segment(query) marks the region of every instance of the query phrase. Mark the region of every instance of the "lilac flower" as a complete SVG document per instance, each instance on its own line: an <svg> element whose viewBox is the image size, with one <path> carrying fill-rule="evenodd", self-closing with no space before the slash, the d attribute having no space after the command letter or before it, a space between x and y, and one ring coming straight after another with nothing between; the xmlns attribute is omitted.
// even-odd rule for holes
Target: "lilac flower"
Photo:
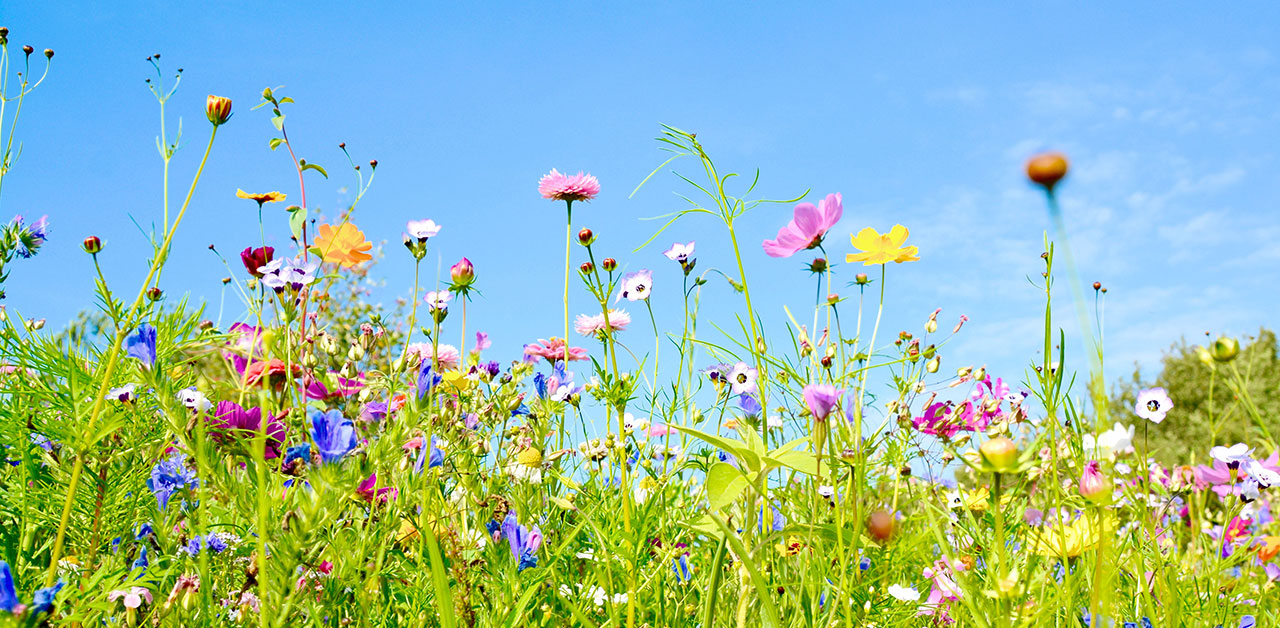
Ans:
<svg viewBox="0 0 1280 628"><path fill-rule="evenodd" d="M709 366L700 371L706 374L709 380L718 385L724 383L728 383L728 374L733 369L733 365L722 363Z"/></svg>
<svg viewBox="0 0 1280 628"><path fill-rule="evenodd" d="M318 278L316 274L320 264L318 260L304 261L299 258L282 258L274 260L258 269L262 276L263 285L272 289L279 293L287 288L295 292L312 283Z"/></svg>
<svg viewBox="0 0 1280 628"><path fill-rule="evenodd" d="M756 378L757 380L757 369L750 367L745 362L738 362L728 374L728 378L733 394L748 394L755 393L757 389Z"/></svg>
<svg viewBox="0 0 1280 628"><path fill-rule="evenodd" d="M357 436L353 421L343 416L340 410L335 409L325 412L316 411L311 414L312 426L311 435L322 460L326 463L337 462L357 447Z"/></svg>
<svg viewBox="0 0 1280 628"><path fill-rule="evenodd" d="M625 274L622 279L619 293L615 299L615 303L624 298L631 301L647 300L652 289L652 272L648 270L642 270Z"/></svg>
<svg viewBox="0 0 1280 628"><path fill-rule="evenodd" d="M15 241L15 251L21 258L32 258L47 239L48 231L47 216L43 216L30 225L23 225L23 216L19 215L13 219L14 232L16 236Z"/></svg>
<svg viewBox="0 0 1280 628"><path fill-rule="evenodd" d="M694 253L695 245L695 241L691 241L687 244L673 243L669 249L662 254L670 260L683 263L688 260Z"/></svg>
<svg viewBox="0 0 1280 628"><path fill-rule="evenodd" d="M430 311L447 311L448 305L454 295L448 290L443 290L439 291L431 291L426 294L423 301L427 304Z"/></svg>
<svg viewBox="0 0 1280 628"><path fill-rule="evenodd" d="M151 472L151 476L146 483L148 487L154 494L161 510L165 510L169 501L175 492L188 488L193 489L199 485L195 470L186 466L186 455L181 452L175 452L172 456L157 463Z"/></svg>
<svg viewBox="0 0 1280 628"><path fill-rule="evenodd" d="M537 566L537 558L536 553L542 543L542 534L537 525L530 528L520 525L515 512L509 512L501 528L502 534L508 541L512 554L518 561L518 571Z"/></svg>
<svg viewBox="0 0 1280 628"><path fill-rule="evenodd" d="M150 324L146 323L140 325L134 334L125 339L126 356L138 359L144 366L149 367L154 365L157 354L156 346L157 340L157 329Z"/></svg>
<svg viewBox="0 0 1280 628"><path fill-rule="evenodd" d="M1135 413L1140 417L1158 424L1164 420L1167 412L1173 408L1173 403L1171 399L1163 388L1154 388L1141 391L1138 395L1135 406Z"/></svg>
<svg viewBox="0 0 1280 628"><path fill-rule="evenodd" d="M747 417L753 417L758 416L764 409L756 397L752 394L743 394L739 396L739 407Z"/></svg>
<svg viewBox="0 0 1280 628"><path fill-rule="evenodd" d="M806 404L816 421L825 421L837 405L844 391L828 384L812 384L804 387L803 393Z"/></svg>
<svg viewBox="0 0 1280 628"><path fill-rule="evenodd" d="M367 403L363 406L359 415L359 420L370 423L376 423L386 418L387 414L388 406L386 402L375 401Z"/></svg>
<svg viewBox="0 0 1280 628"><path fill-rule="evenodd" d="M442 227L430 219L409 221L406 226L407 235L421 243L425 243L430 237L434 237L441 231Z"/></svg>
<svg viewBox="0 0 1280 628"><path fill-rule="evenodd" d="M122 402L131 402L135 397L134 393L137 385L136 383L130 383L123 386L109 389L106 395L106 399Z"/></svg>

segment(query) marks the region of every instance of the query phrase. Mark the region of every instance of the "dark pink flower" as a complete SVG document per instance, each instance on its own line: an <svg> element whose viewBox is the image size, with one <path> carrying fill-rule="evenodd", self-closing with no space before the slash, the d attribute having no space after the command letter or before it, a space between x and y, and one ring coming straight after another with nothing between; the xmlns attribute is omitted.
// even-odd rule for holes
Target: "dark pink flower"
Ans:
<svg viewBox="0 0 1280 628"><path fill-rule="evenodd" d="M817 207L810 203L802 203L795 206L793 218L788 225L780 230L775 240L765 240L762 247L769 256L778 258L789 257L802 250L817 248L822 242L824 235L842 218L842 196L838 193L828 195Z"/></svg>
<svg viewBox="0 0 1280 628"><path fill-rule="evenodd" d="M235 441L250 441L257 436L263 414L262 409L257 407L246 409L236 403L228 401L220 401L207 421L213 433L214 439L222 443L229 443ZM268 414L265 429L266 438L265 459L273 459L279 457L286 432L285 426L279 417L273 417Z"/></svg>

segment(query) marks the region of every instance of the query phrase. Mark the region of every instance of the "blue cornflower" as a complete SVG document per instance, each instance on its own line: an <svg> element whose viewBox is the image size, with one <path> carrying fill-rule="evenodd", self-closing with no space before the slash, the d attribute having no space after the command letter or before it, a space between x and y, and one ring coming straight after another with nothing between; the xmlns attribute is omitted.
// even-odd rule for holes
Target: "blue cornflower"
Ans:
<svg viewBox="0 0 1280 628"><path fill-rule="evenodd" d="M311 435L322 460L326 463L333 463L339 461L357 446L357 436L353 422L342 415L341 411L336 409L325 412L314 411L311 416L312 426Z"/></svg>
<svg viewBox="0 0 1280 628"><path fill-rule="evenodd" d="M530 528L520 525L515 512L509 512L502 526L502 534L508 541L512 554L518 561L518 571L537 566L537 558L536 553L542 543L542 534L537 525Z"/></svg>
<svg viewBox="0 0 1280 628"><path fill-rule="evenodd" d="M128 357L136 358L147 367L154 365L157 354L156 346L157 340L157 328L147 323L140 325L134 334L126 338L125 344Z"/></svg>
<svg viewBox="0 0 1280 628"><path fill-rule="evenodd" d="M199 483L195 470L188 468L185 464L186 455L180 452L175 452L171 457L160 461L152 470L151 476L147 481L147 486L154 494L161 510L166 509L169 501L175 492L188 487L193 488L197 487Z"/></svg>

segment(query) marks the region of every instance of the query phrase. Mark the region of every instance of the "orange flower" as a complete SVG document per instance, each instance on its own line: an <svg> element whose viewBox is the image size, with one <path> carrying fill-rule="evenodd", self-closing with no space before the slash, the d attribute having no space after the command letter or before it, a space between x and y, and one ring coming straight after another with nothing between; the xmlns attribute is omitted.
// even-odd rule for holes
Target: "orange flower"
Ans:
<svg viewBox="0 0 1280 628"><path fill-rule="evenodd" d="M333 262L349 269L362 262L371 260L372 256L367 252L372 249L372 244L366 240L364 234L354 225L347 222L336 227L329 225L320 225L318 229L318 236L314 248L325 262Z"/></svg>
<svg viewBox="0 0 1280 628"><path fill-rule="evenodd" d="M299 365L293 364L291 369L281 360L272 358L268 361L254 361L246 369L243 375L245 387L255 387L264 384L273 388L280 388L288 378L301 376L301 369Z"/></svg>
<svg viewBox="0 0 1280 628"><path fill-rule="evenodd" d="M285 200L286 194L275 191L263 193L251 194L246 192L241 189L237 189L236 195L238 198L254 200L260 205L269 202L277 202Z"/></svg>
<svg viewBox="0 0 1280 628"><path fill-rule="evenodd" d="M1267 536L1262 538L1262 545L1258 550L1259 559L1263 561L1269 561L1280 553L1280 536Z"/></svg>

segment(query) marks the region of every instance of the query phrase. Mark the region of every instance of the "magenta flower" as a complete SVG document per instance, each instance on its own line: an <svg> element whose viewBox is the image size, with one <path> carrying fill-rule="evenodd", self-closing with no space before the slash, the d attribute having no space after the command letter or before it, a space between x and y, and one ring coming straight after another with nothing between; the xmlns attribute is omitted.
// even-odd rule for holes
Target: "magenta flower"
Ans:
<svg viewBox="0 0 1280 628"><path fill-rule="evenodd" d="M549 173L540 178L539 185L539 192L544 199L570 201L589 201L599 194L600 190L599 182L594 176L580 172L576 175L565 175L553 168Z"/></svg>
<svg viewBox="0 0 1280 628"><path fill-rule="evenodd" d="M817 207L810 203L802 203L795 206L793 218L788 225L779 231L776 240L765 240L762 247L769 256L778 258L789 257L802 250L817 248L821 245L824 234L842 218L842 196L838 193L828 195Z"/></svg>
<svg viewBox="0 0 1280 628"><path fill-rule="evenodd" d="M564 359L566 342L562 339L553 337L549 340L540 339L535 343L531 343L524 346L524 361L529 362L536 362L537 358L542 358L553 364ZM588 359L588 353L586 349L581 347L570 347L568 351L570 361L579 361Z"/></svg>
<svg viewBox="0 0 1280 628"><path fill-rule="evenodd" d="M361 482L357 489L357 493L365 502L372 502L376 497L380 503L385 503L389 500L394 500L398 495L398 490L393 487L382 487L377 489L376 494L374 489L378 482L378 475L374 473Z"/></svg>
<svg viewBox="0 0 1280 628"><path fill-rule="evenodd" d="M1104 501L1111 496L1111 483L1100 473L1100 465L1098 461L1088 461L1079 481L1079 491L1082 496L1091 501L1096 502Z"/></svg>
<svg viewBox="0 0 1280 628"><path fill-rule="evenodd" d="M844 391L828 384L812 384L804 387L803 393L806 404L816 421L825 421L837 404Z"/></svg>
<svg viewBox="0 0 1280 628"><path fill-rule="evenodd" d="M207 419L216 441L225 443L240 439L247 441L256 438L264 412L258 407L247 409L234 402L221 400L217 405L213 415ZM269 460L279 457L286 433L286 429L281 417L276 417L266 414L267 420L265 428L266 441L264 458Z"/></svg>

